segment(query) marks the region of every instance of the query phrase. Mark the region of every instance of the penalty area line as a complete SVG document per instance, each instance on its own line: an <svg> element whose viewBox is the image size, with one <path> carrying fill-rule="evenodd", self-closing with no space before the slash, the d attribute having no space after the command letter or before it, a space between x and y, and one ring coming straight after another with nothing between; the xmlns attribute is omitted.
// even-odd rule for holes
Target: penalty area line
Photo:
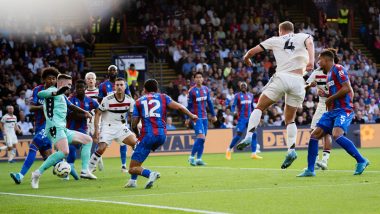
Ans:
<svg viewBox="0 0 380 214"><path fill-rule="evenodd" d="M143 207L160 209L171 210L189 212L193 213L214 214L224 214L226 213L220 212L218 212L203 210L176 207L166 206L147 204L134 203L128 202L115 201L101 200L94 199L78 198L63 197L57 196L40 195L30 194L11 193L9 192L0 192L0 195L19 196L24 197L41 198L45 198L63 200L72 201L89 202L100 203L109 204L126 205L128 206Z"/></svg>

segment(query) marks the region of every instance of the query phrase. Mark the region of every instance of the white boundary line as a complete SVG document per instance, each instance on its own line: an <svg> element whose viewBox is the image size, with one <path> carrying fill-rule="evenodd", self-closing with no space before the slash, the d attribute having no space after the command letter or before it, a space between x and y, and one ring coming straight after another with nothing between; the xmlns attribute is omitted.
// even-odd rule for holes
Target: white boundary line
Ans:
<svg viewBox="0 0 380 214"><path fill-rule="evenodd" d="M188 166L150 166L148 167L155 168L167 168L171 169L171 168L190 169L214 169L227 170L225 169L232 170L248 170L267 171L295 171L302 172L302 169L287 169L267 168L241 168L231 167L205 166L198 167ZM350 170L339 170L329 169L327 170L318 170L319 173L319 171L330 172L345 172L343 173L349 172L353 173L354 171L354 169ZM364 173L380 173L380 171L374 170L365 170Z"/></svg>
<svg viewBox="0 0 380 214"><path fill-rule="evenodd" d="M45 195L25 194L14 193L4 192L0 192L0 195L20 196L24 197L43 198L55 199L72 201L91 202L110 204L114 204L131 206L142 207L146 207L153 208L171 210L189 212L194 213L215 214L225 214L221 212L208 211L206 210L201 210L185 208L175 207L165 206L146 204L135 203L125 202L114 201L102 200L91 199L81 198L72 198L68 197L52 196Z"/></svg>
<svg viewBox="0 0 380 214"><path fill-rule="evenodd" d="M132 197L136 197L157 196L173 195L188 194L194 194L205 193L226 192L230 192L247 191L264 190L281 189L285 189L306 188L312 188L333 187L354 186L367 185L380 184L380 180L379 182L357 183L352 183L334 184L308 185L292 186L260 187L255 188L237 189L227 189L205 190L198 191L176 192L167 193L147 194L140 194L121 196L112 196L92 197L95 198L117 198Z"/></svg>

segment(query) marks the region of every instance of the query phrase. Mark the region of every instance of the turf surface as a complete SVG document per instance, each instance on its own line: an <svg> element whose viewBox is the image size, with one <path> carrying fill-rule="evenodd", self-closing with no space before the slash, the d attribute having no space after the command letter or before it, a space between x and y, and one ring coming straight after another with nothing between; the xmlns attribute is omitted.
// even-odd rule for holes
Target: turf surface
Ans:
<svg viewBox="0 0 380 214"><path fill-rule="evenodd" d="M203 159L208 165L204 167L192 167L187 164L187 156L150 157L144 166L161 173L161 178L150 191L144 189L146 178L139 177L137 189L127 189L123 187L129 176L120 172L120 158L104 159L105 171L95 173L99 179L95 181L84 180L76 181L64 181L53 175L49 169L41 178L39 190L30 189L30 171L21 185L15 185L8 172L17 171L21 168L21 160L14 164L0 163L0 197L2 213L60 213L186 213L182 208L190 209L196 212L257 213L380 213L380 149L362 149L360 151L372 162L362 176L353 176L355 161L342 150L334 150L331 155L328 171L317 171L317 176L312 178L295 178L306 165L306 151L298 151L299 157L289 169L281 171L280 166L286 152L262 152L263 160L251 160L248 153L233 153L232 160L228 161L224 158L224 154L205 155ZM29 197L16 195L4 195L4 193L29 194ZM40 198L35 195L54 196L58 198ZM33 165L32 169L36 169L42 162L38 161ZM167 207L143 207L151 205L165 206ZM75 165L79 172L80 159ZM76 199L85 199L80 202Z"/></svg>

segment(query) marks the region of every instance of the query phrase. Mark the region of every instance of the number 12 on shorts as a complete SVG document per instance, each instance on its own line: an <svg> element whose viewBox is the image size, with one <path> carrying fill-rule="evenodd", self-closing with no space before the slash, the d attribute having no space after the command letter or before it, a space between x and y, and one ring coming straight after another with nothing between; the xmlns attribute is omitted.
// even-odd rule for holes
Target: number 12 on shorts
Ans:
<svg viewBox="0 0 380 214"><path fill-rule="evenodd" d="M149 103L148 100L144 100L140 103L142 103L144 107L145 117L161 117L161 114L156 112L160 108L161 104L158 100L149 100ZM149 110L149 106L153 106L150 108Z"/></svg>

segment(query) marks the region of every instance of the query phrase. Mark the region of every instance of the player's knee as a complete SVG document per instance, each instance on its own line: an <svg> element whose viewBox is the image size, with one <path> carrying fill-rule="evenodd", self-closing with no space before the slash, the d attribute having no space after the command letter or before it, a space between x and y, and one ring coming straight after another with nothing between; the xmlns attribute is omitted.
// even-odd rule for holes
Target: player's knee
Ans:
<svg viewBox="0 0 380 214"><path fill-rule="evenodd" d="M342 134L340 133L333 133L332 136L334 140L335 140L342 136Z"/></svg>
<svg viewBox="0 0 380 214"><path fill-rule="evenodd" d="M338 139L340 137L344 134L344 131L340 128L334 128L332 132L332 136L334 140Z"/></svg>
<svg viewBox="0 0 380 214"><path fill-rule="evenodd" d="M205 139L205 135L201 134L199 134L198 133L197 138L204 139Z"/></svg>
<svg viewBox="0 0 380 214"><path fill-rule="evenodd" d="M64 149L61 151L66 157L69 153L69 148L65 149Z"/></svg>
<svg viewBox="0 0 380 214"><path fill-rule="evenodd" d="M318 128L316 128L311 134L311 138L316 139L321 139L323 137L324 133L322 129Z"/></svg>
<svg viewBox="0 0 380 214"><path fill-rule="evenodd" d="M92 138L88 135L85 135L84 138L84 142L87 143L91 143L92 142Z"/></svg>
<svg viewBox="0 0 380 214"><path fill-rule="evenodd" d="M129 174L137 174L137 167L132 167L128 170Z"/></svg>

